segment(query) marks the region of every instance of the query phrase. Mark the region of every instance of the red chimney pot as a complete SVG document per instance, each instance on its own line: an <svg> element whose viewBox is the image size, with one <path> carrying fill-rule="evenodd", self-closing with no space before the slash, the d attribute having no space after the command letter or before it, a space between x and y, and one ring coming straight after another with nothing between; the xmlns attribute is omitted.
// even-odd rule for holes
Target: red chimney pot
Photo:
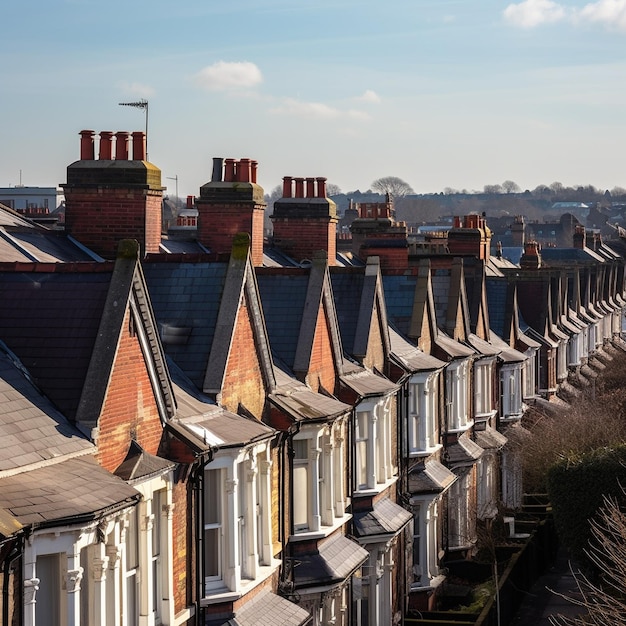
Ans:
<svg viewBox="0 0 626 626"><path fill-rule="evenodd" d="M132 134L132 141L133 159L135 160L142 161L146 160L146 139L145 132L141 131L133 131Z"/></svg>
<svg viewBox="0 0 626 626"><path fill-rule="evenodd" d="M94 160L95 156L94 141L94 130L83 130L79 133L81 137L80 144L80 160Z"/></svg>
<svg viewBox="0 0 626 626"><path fill-rule="evenodd" d="M129 133L126 131L119 131L115 133L116 141L116 147L115 156L116 160L129 160Z"/></svg>
<svg viewBox="0 0 626 626"><path fill-rule="evenodd" d="M283 198L292 198L293 187L292 182L293 180L291 176L283 176Z"/></svg>
<svg viewBox="0 0 626 626"><path fill-rule="evenodd" d="M99 159L102 160L112 160L112 141L113 133L110 131L101 131L100 134Z"/></svg>

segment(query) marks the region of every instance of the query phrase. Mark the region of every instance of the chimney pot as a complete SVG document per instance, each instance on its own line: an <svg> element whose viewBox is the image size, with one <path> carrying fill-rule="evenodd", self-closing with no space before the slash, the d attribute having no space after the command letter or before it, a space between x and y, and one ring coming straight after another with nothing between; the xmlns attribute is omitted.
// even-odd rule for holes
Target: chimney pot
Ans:
<svg viewBox="0 0 626 626"><path fill-rule="evenodd" d="M101 131L100 134L99 159L102 160L112 160L112 141L113 133L110 131Z"/></svg>
<svg viewBox="0 0 626 626"><path fill-rule="evenodd" d="M116 145L115 156L116 160L128 160L129 154L129 133L125 131L119 131L115 133L116 141Z"/></svg>
<svg viewBox="0 0 626 626"><path fill-rule="evenodd" d="M135 160L142 161L146 160L146 139L145 132L141 131L133 131L132 134L132 141L133 159Z"/></svg>
<svg viewBox="0 0 626 626"><path fill-rule="evenodd" d="M81 137L80 144L80 160L94 160L95 156L94 141L94 130L83 130L79 133Z"/></svg>
<svg viewBox="0 0 626 626"><path fill-rule="evenodd" d="M220 157L214 157L213 160L212 173L211 178L211 182L222 182L223 169L224 163L224 159Z"/></svg>
<svg viewBox="0 0 626 626"><path fill-rule="evenodd" d="M284 176L283 179L283 198L291 198L292 196L292 186L293 188L292 182L293 180L291 176Z"/></svg>
<svg viewBox="0 0 626 626"><path fill-rule="evenodd" d="M304 196L304 178L300 177L294 178L295 182L295 197L298 198L303 198Z"/></svg>
<svg viewBox="0 0 626 626"><path fill-rule="evenodd" d="M254 160L251 160L250 165L250 170L251 176L250 180L253 184L257 184L257 179L258 161Z"/></svg>
<svg viewBox="0 0 626 626"><path fill-rule="evenodd" d="M194 205L195 198L196 197L192 195L188 195L187 198L186 202L186 206L188 209L192 209Z"/></svg>
<svg viewBox="0 0 626 626"><path fill-rule="evenodd" d="M324 177L318 177L316 178L317 184L317 197L324 198L326 198L326 183L327 179Z"/></svg>
<svg viewBox="0 0 626 626"><path fill-rule="evenodd" d="M308 177L304 180L306 180L306 197L309 198L314 198L315 196L315 179L311 177Z"/></svg>
<svg viewBox="0 0 626 626"><path fill-rule="evenodd" d="M231 158L227 158L224 162L224 182L235 182L235 160Z"/></svg>
<svg viewBox="0 0 626 626"><path fill-rule="evenodd" d="M250 170L251 168L250 159L246 158L241 158L237 165L237 178L238 182L250 182Z"/></svg>

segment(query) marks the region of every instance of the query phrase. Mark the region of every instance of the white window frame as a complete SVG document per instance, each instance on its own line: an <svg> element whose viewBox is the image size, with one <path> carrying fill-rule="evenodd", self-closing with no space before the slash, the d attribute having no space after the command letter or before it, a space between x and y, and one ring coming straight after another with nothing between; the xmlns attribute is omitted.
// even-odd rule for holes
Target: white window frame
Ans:
<svg viewBox="0 0 626 626"><path fill-rule="evenodd" d="M495 359L480 359L474 362L474 419L483 421L488 419L494 415L492 386L493 376L493 370Z"/></svg>
<svg viewBox="0 0 626 626"><path fill-rule="evenodd" d="M473 425L473 421L470 420L468 404L469 388L468 389L470 363L468 359L451 362L446 368L446 394L447 422L448 432L463 432L469 429Z"/></svg>
<svg viewBox="0 0 626 626"><path fill-rule="evenodd" d="M219 565L216 574L204 577L205 598L228 591L241 592L270 576L277 564L272 555L271 496L270 472L271 464L269 443L262 442L256 445L231 451L218 451L214 459L205 466L205 500L209 497L206 472L217 472L214 476L217 480L217 493L212 506L220 506L221 517L213 523L204 519L204 530L219 530L217 546ZM209 507L210 503L203 500L203 506ZM203 546L203 558L207 547Z"/></svg>
<svg viewBox="0 0 626 626"><path fill-rule="evenodd" d="M466 548L474 544L476 539L470 507L471 505L471 470L462 471L462 472L451 486L448 492L448 547L453 550Z"/></svg>
<svg viewBox="0 0 626 626"><path fill-rule="evenodd" d="M414 374L410 379L408 385L408 410L407 421L408 453L410 457L426 456L433 453L443 446L439 441L439 395L440 371Z"/></svg>
<svg viewBox="0 0 626 626"><path fill-rule="evenodd" d="M503 365L500 372L501 388L502 394L501 398L502 406L502 420L506 421L517 420L521 419L523 412L522 381L522 372L521 363L515 363Z"/></svg>
<svg viewBox="0 0 626 626"><path fill-rule="evenodd" d="M346 419L341 418L330 424L303 425L293 440L294 457L293 462L293 491L292 495L294 506L294 538L304 539L311 534L327 535L350 518L346 513L347 503L345 469L346 465L345 440ZM296 484L296 471L305 475L305 484L300 483ZM306 509L306 517L296 519L297 511Z"/></svg>
<svg viewBox="0 0 626 626"><path fill-rule="evenodd" d="M354 421L354 466L353 479L355 492L362 494L378 493L388 486L395 479L396 469L393 465L392 450L393 396L388 395L375 398L369 398L359 403L355 408Z"/></svg>
<svg viewBox="0 0 626 626"><path fill-rule="evenodd" d="M497 513L497 485L496 476L497 458L486 449L477 463L478 482L477 489L477 513L478 519L490 519L495 517Z"/></svg>
<svg viewBox="0 0 626 626"><path fill-rule="evenodd" d="M538 350L530 347L525 354L527 357L523 364L522 370L523 386L523 399L529 399L536 396L538 387L537 372Z"/></svg>
<svg viewBox="0 0 626 626"><path fill-rule="evenodd" d="M412 562L412 568L413 578L411 584L412 589L431 586L434 580L440 575L439 560L440 522L439 511L441 500L441 495L413 496L410 501L413 515L413 560L418 553L419 563Z"/></svg>

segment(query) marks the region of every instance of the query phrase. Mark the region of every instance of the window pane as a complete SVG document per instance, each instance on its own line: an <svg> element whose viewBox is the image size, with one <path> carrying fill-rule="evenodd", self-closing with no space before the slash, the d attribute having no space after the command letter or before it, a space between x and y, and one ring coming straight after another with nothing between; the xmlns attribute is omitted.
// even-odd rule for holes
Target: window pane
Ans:
<svg viewBox="0 0 626 626"><path fill-rule="evenodd" d="M211 528L204 531L204 554L205 576L210 577L219 577L221 573L220 570L220 540L221 528Z"/></svg>
<svg viewBox="0 0 626 626"><path fill-rule="evenodd" d="M293 440L294 459L308 459L308 439L300 439L298 440Z"/></svg>
<svg viewBox="0 0 626 626"><path fill-rule="evenodd" d="M294 475L294 486L293 490L294 504L294 524L297 529L309 528L309 477L308 466L305 464L295 464L293 469Z"/></svg>
<svg viewBox="0 0 626 626"><path fill-rule="evenodd" d="M221 522L221 470L209 470L205 472L205 477L204 518L204 524L216 524Z"/></svg>
<svg viewBox="0 0 626 626"><path fill-rule="evenodd" d="M125 550L126 558L126 569L131 570L137 568L139 559L138 550L138 539L137 535L138 531L137 518L137 510L135 507L128 515L128 519L129 523L126 534Z"/></svg>

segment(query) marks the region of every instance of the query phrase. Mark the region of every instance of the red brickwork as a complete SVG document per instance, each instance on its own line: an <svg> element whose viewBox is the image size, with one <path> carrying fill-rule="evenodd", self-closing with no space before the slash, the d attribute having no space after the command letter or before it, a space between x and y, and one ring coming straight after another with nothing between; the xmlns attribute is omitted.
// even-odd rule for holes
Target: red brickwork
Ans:
<svg viewBox="0 0 626 626"><path fill-rule="evenodd" d="M199 198L197 205L199 213L197 237L199 242L215 253L230 253L235 235L244 232L249 234L251 238L251 258L253 265L258 266L263 265L263 233L265 205L256 204L236 203L204 204Z"/></svg>
<svg viewBox="0 0 626 626"><path fill-rule="evenodd" d="M329 265L336 265L336 219L276 219L273 225L274 239L280 242L280 247L290 256L297 261L312 260L316 252L321 251L327 252Z"/></svg>
<svg viewBox="0 0 626 626"><path fill-rule="evenodd" d="M331 337L328 326L329 322L324 309L323 305L320 305L316 325L315 333L307 377L307 381L309 385L314 391L318 391L320 386L331 393L335 390L336 378L335 365Z"/></svg>
<svg viewBox="0 0 626 626"><path fill-rule="evenodd" d="M162 192L143 189L113 188L106 187L87 188L67 187L66 192L66 230L81 243L103 257L109 259L115 259L120 239L135 239L140 243L142 255L158 252L161 239L161 214Z"/></svg>
<svg viewBox="0 0 626 626"><path fill-rule="evenodd" d="M409 260L408 247L404 246L400 247L379 247L375 245L365 245L359 249L359 255L364 261L370 256L379 256L381 271L385 273L389 271L398 270L405 270L408 266Z"/></svg>
<svg viewBox="0 0 626 626"><path fill-rule="evenodd" d="M255 344L252 324L248 308L244 300L239 310L226 369L221 397L221 403L228 411L237 412L240 403L259 420L263 417L265 402L265 391L263 378Z"/></svg>
<svg viewBox="0 0 626 626"><path fill-rule="evenodd" d="M142 351L137 337L130 333L130 311L126 312L122 334L113 366L110 381L99 422L98 449L98 460L105 469L113 471L121 464L127 453L130 439L135 439L149 454L157 454L162 434L162 428L155 398Z"/></svg>
<svg viewBox="0 0 626 626"><path fill-rule="evenodd" d="M174 506L172 524L172 534L173 584L175 613L179 612L188 606L191 600L190 593L190 584L195 578L194 570L195 566L194 547L195 543L193 533L192 516L187 513L193 505L192 498L192 490L188 489L187 483L179 482L174 485L172 493Z"/></svg>

